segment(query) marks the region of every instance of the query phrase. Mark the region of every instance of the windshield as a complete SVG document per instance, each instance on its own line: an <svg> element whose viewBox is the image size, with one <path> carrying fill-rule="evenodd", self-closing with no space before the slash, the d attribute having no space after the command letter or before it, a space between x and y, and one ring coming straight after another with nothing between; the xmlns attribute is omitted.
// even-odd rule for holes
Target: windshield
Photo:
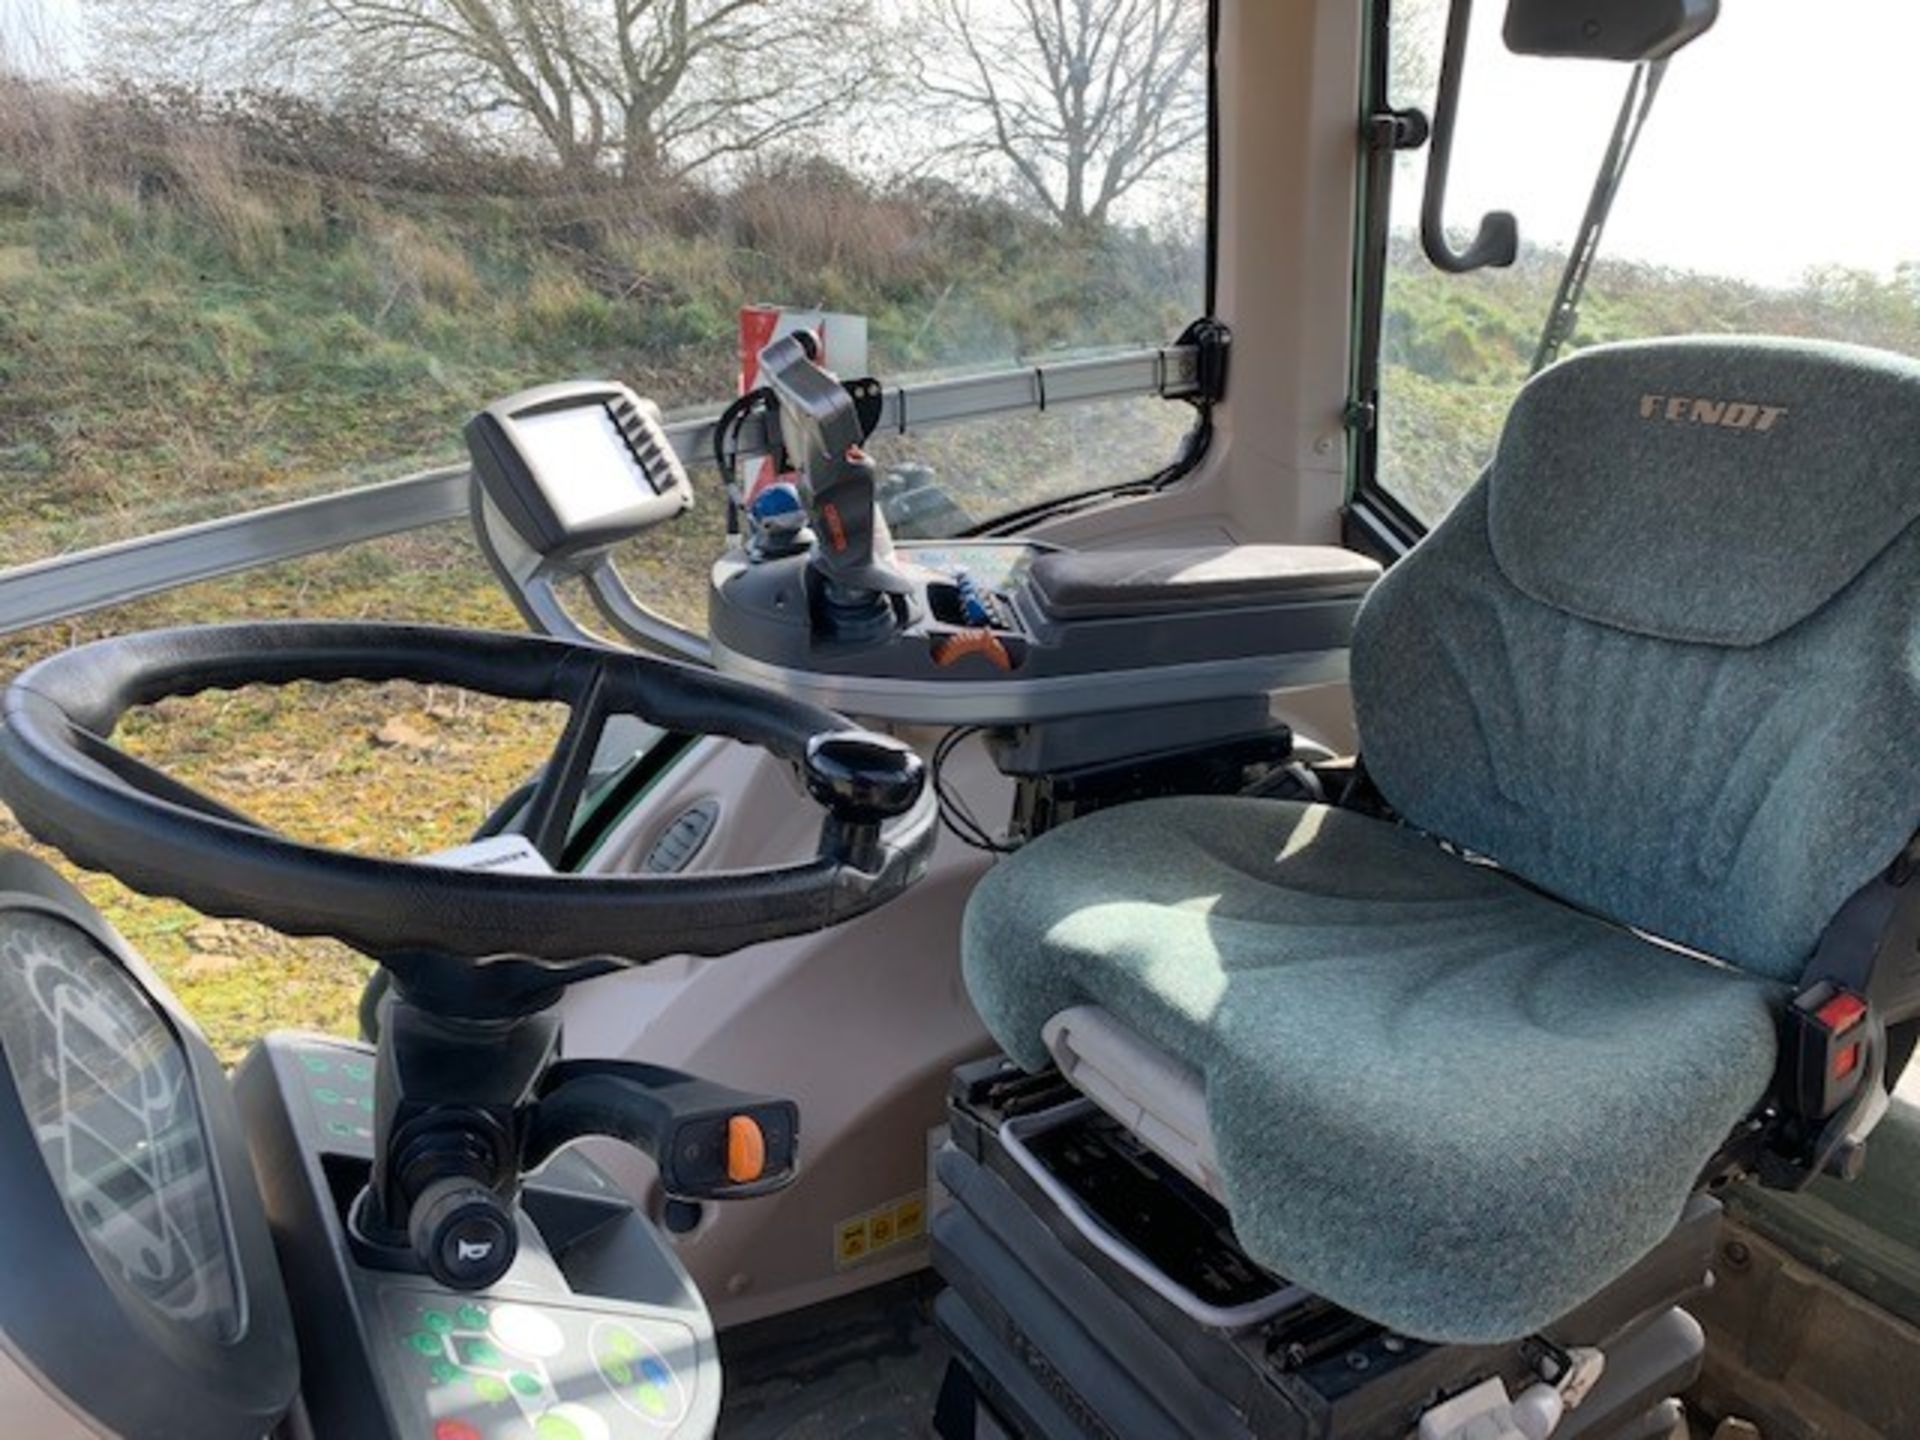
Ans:
<svg viewBox="0 0 1920 1440"><path fill-rule="evenodd" d="M1906 61L1920 43L1920 11L1903 0L1852 0L1814 12L1793 0L1747 0L1726 7L1713 29L1672 58L1604 231L1603 243L1563 353L1604 341L1689 333L1771 333L1851 341L1920 356L1920 193L1889 160L1885 137L1903 132ZM1374 475L1360 477L1429 525L1443 516L1484 467L1514 394L1528 374L1629 80L1627 65L1514 57L1500 40L1503 5L1479 5L1474 15L1449 193L1448 227L1461 241L1487 210L1515 211L1523 240L1517 264L1456 277L1434 269L1421 253L1416 233L1426 152L1403 156L1394 175L1379 359L1378 456ZM1431 112L1446 10L1443 0L1393 0L1389 98Z"/></svg>
<svg viewBox="0 0 1920 1440"><path fill-rule="evenodd" d="M480 406L525 387L569 378L614 377L673 412L715 412L735 395L760 326L804 324L829 337L828 362L847 376L944 377L1170 342L1206 304L1207 0L1097 0L1060 8L1003 0L742 0L535 6L463 0L114 4L10 0L0 23L0 568L463 460L459 428ZM131 716L120 738L146 758L265 822L320 844L409 856L460 844L507 799L554 742L559 717L429 687L344 685L197 697ZM1082 404L876 440L883 492L903 534L945 535L1045 501L1145 478L1173 461L1194 414L1188 405L1147 398ZM63 644L160 624L297 616L424 620L522 628L459 521L235 575L0 639L8 672ZM364 965L334 946L201 917L89 875L84 890L171 981L226 1059L274 1023L350 1031ZM683 624L704 629L706 570L721 547L725 504L712 467L693 465L696 508L619 557L639 597Z"/></svg>
<svg viewBox="0 0 1920 1440"><path fill-rule="evenodd" d="M768 0L599 7L409 4L103 6L82 14L72 0L31 0L0 29L0 481L9 499L3 565L455 459L466 416L503 393L560 378L615 376L672 411L715 410L735 393L754 316L772 311L833 332L828 361L848 375L939 376L1167 342L1203 308L1206 90L1205 0L1109 0L1061 9L997 0ZM948 531L1044 500L1146 476L1171 460L1191 411L1145 399L880 447L882 465L914 463L913 483L942 490Z"/></svg>

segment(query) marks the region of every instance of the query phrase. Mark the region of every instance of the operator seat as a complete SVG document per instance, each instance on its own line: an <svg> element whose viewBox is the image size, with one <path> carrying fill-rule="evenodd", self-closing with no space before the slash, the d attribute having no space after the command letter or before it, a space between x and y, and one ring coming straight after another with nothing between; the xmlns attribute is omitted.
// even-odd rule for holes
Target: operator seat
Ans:
<svg viewBox="0 0 1920 1440"><path fill-rule="evenodd" d="M1704 1167L1770 1090L1778 1015L1835 911L1903 851L1920 820L1920 364L1854 347L1714 338L1596 347L1541 374L1517 398L1490 467L1450 516L1376 587L1353 636L1352 679L1365 771L1394 815L1250 798L1175 798L1111 808L1042 836L997 867L973 895L964 927L965 978L995 1038L1027 1069L1046 1065L1048 1022L1101 1015L1200 1091L1221 1193L1246 1253L1278 1273L1372 1320L1429 1341L1494 1342L1529 1334L1601 1289L1670 1231Z"/></svg>

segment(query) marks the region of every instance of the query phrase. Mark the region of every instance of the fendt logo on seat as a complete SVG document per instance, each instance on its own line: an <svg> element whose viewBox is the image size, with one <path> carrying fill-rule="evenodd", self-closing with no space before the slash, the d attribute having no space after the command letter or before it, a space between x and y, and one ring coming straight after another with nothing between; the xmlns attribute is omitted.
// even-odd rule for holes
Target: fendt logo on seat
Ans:
<svg viewBox="0 0 1920 1440"><path fill-rule="evenodd" d="M1663 420L1670 423L1707 425L1732 430L1765 433L1772 431L1789 410L1783 406L1647 393L1640 397L1639 414L1645 420Z"/></svg>

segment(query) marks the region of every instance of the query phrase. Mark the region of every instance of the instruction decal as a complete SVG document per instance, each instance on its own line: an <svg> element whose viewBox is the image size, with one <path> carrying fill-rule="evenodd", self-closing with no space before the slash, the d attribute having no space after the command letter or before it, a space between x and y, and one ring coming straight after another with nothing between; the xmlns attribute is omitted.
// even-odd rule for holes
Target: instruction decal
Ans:
<svg viewBox="0 0 1920 1440"><path fill-rule="evenodd" d="M926 1232L925 1191L918 1191L838 1223L834 1233L835 1269L847 1269L900 1247L923 1239Z"/></svg>

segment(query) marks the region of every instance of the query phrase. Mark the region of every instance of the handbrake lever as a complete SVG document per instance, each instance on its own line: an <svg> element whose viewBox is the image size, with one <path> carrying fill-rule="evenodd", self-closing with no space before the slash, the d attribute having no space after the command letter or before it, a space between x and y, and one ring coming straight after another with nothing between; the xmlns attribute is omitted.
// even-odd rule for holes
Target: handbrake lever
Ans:
<svg viewBox="0 0 1920 1440"><path fill-rule="evenodd" d="M797 1160L798 1108L794 1101L739 1090L657 1065L607 1059L559 1061L548 1069L527 1119L522 1146L522 1171L532 1171L573 1140L604 1135L637 1147L655 1160L666 1194L688 1200L746 1199L780 1190L793 1181Z"/></svg>

